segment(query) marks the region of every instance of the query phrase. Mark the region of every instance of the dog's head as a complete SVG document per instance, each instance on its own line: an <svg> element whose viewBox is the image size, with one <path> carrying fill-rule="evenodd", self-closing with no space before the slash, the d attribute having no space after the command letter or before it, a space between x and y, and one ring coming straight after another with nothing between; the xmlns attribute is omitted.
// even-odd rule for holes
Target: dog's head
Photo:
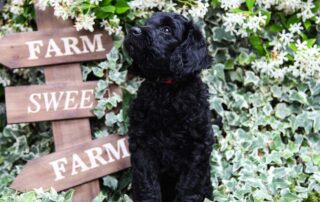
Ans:
<svg viewBox="0 0 320 202"><path fill-rule="evenodd" d="M194 74L198 74L203 68L208 68L211 64L211 58L208 54L207 46L204 38L199 28L191 21L189 21L181 15L173 13L161 13L163 12L155 14L145 22L145 26L135 27L131 29L124 42L124 46L127 51L133 60L133 70L140 75L147 78L165 78L169 77L174 78L180 78Z"/></svg>

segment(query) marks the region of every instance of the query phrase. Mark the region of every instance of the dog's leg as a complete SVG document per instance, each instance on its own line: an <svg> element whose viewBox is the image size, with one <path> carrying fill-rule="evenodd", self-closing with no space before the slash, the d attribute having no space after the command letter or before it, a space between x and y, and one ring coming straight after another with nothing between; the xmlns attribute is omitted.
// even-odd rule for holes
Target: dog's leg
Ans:
<svg viewBox="0 0 320 202"><path fill-rule="evenodd" d="M182 174L181 174L176 187L176 195L175 202L203 202L206 197L211 199L212 193L212 187L210 181L210 170L209 159L210 153L203 151L203 149L199 149L199 150L194 152L193 158L188 167L183 170Z"/></svg>
<svg viewBox="0 0 320 202"><path fill-rule="evenodd" d="M133 175L132 181L133 197L133 202L161 202L161 194L159 178L158 171L158 167L155 161L149 153L140 149L136 149L131 155L131 160L133 168L132 176Z"/></svg>

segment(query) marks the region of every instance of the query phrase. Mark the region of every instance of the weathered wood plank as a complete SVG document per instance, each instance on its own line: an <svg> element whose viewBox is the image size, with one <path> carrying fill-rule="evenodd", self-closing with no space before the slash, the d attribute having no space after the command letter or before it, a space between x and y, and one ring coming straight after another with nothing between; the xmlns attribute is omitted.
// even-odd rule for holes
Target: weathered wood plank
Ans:
<svg viewBox="0 0 320 202"><path fill-rule="evenodd" d="M65 149L28 162L14 181L11 186L11 188L21 191L30 191L36 188L41 188L48 189L52 187L59 191L84 183L123 169L130 167L130 155L128 149L128 143L126 137L115 135L111 135L106 137L94 140L87 143L79 144L68 149Z"/></svg>
<svg viewBox="0 0 320 202"><path fill-rule="evenodd" d="M95 115L91 112L97 103L94 97L94 90L97 82L93 81L94 82L74 83L69 82L59 83L53 83L46 85L37 85L29 86L9 87L5 88L7 117L9 123L33 122L37 121L60 120L78 118L91 117ZM116 93L120 95L121 93L120 89L115 86L110 86L110 93Z"/></svg>
<svg viewBox="0 0 320 202"><path fill-rule="evenodd" d="M60 83L45 85L22 86L16 87L9 87L5 88L6 100L6 106L8 123L14 123L29 122L53 120L70 119L75 118L92 117L93 115L91 111L96 105L96 101L94 97L94 89L96 86L96 82L76 83L69 83Z"/></svg>
<svg viewBox="0 0 320 202"><path fill-rule="evenodd" d="M65 28L49 29L35 32L17 33L8 35L0 39L0 62L4 65L11 68L31 67L45 65L50 65L66 63L105 59L107 54L112 48L112 40L110 36L106 34L106 32L102 30L98 30L93 32L83 31L78 32L74 27L67 27Z"/></svg>

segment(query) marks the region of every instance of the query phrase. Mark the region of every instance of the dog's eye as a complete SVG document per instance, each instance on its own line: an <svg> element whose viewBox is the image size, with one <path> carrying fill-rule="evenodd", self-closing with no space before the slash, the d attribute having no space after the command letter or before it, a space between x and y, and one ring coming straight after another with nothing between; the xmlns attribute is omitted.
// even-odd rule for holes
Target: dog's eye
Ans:
<svg viewBox="0 0 320 202"><path fill-rule="evenodd" d="M168 34L172 33L171 32L171 31L170 27L164 26L166 27L161 27L160 30L165 33Z"/></svg>

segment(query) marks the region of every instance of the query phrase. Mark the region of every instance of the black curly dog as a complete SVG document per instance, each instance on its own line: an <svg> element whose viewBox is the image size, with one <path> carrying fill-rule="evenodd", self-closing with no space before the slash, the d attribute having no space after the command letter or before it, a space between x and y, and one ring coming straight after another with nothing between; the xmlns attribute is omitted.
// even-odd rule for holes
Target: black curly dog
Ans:
<svg viewBox="0 0 320 202"><path fill-rule="evenodd" d="M212 198L212 188L210 180L210 169L209 160L213 142L213 134L211 120L211 114L209 110L207 86L201 80L199 74L202 68L208 68L211 64L211 58L208 54L206 42L200 30L193 22L178 14L170 13L155 13L142 27L132 27L123 45L133 60L132 68L137 74L145 79L138 91L137 98L132 102L129 112L130 123L129 132L129 147L131 154L131 160L133 172L132 187L133 191L132 196L135 202L201 202L206 198Z"/></svg>

